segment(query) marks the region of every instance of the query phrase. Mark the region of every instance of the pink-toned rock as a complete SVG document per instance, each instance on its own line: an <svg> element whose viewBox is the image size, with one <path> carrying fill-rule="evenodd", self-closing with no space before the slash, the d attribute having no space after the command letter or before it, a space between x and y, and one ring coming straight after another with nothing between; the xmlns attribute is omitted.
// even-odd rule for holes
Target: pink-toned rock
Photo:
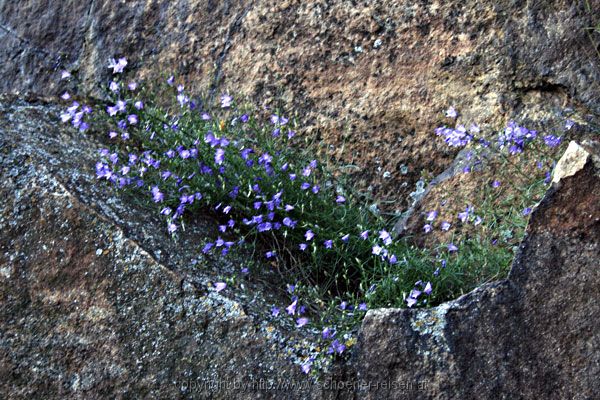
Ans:
<svg viewBox="0 0 600 400"><path fill-rule="evenodd" d="M298 116L304 134L321 141L330 156L358 166L356 176L361 187L371 187L379 200L398 199L413 190L420 173L438 174L456 155L434 139L433 128L444 121L443 112L451 104L459 110L461 122L475 120L482 125L498 127L509 119L544 121L556 119L556 112L569 105L600 112L598 55L596 49L600 34L584 29L595 25L594 8L588 9L584 1L557 0L544 2L484 1L333 1L162 1L152 0L121 3L104 0L94 2L28 0L0 3L0 63L0 91L33 91L39 93L58 93L58 69L71 68L89 90L111 74L106 67L108 58L119 54L130 58L130 67L146 75L176 71L192 86L211 90L214 94L229 91L249 96L253 101L283 107ZM408 205L401 201L387 208L404 209ZM402 165L409 167L406 175L402 174Z"/></svg>

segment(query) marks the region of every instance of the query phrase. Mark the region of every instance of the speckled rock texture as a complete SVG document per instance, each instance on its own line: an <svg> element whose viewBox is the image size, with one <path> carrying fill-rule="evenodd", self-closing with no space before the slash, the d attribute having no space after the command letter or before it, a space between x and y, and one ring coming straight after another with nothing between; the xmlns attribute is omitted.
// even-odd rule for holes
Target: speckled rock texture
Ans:
<svg viewBox="0 0 600 400"><path fill-rule="evenodd" d="M368 311L360 332L357 382L386 382L386 387L361 387L359 398L373 399L600 399L600 306L598 295L600 291L600 162L598 144L590 143L571 147L564 159L571 159L576 154L586 161L580 165L579 171L556 182L549 193L533 212L525 238L507 280L485 285L454 301L426 310L381 309Z"/></svg>
<svg viewBox="0 0 600 400"><path fill-rule="evenodd" d="M509 119L551 125L565 107L573 107L581 115L600 112L600 76L598 49L600 34L588 29L600 20L599 0L488 1L472 0L389 0L376 2L348 0L306 1L231 0L221 1L177 0L94 1L0 0L0 91L58 94L59 68L73 70L85 90L91 91L108 78L107 59L118 54L130 59L129 67L147 76L158 72L177 71L190 87L209 89L214 96L226 90L249 96L254 101L282 107L296 114L302 127L298 132L320 141L329 155L347 164L354 163L356 179L362 188L370 188L380 201L394 200L393 209L405 210L404 196L412 191L422 171L435 175L448 166L456 153L431 137L433 128L444 121L442 111L452 104L461 112L460 120L498 127Z"/></svg>
<svg viewBox="0 0 600 400"><path fill-rule="evenodd" d="M288 359L303 337L291 337L265 319L265 310L274 295L247 281L243 292L215 294L211 287L218 275L241 267L234 254L227 262L198 258L197 245L211 227L199 217L178 244L168 239L161 224L145 211L93 183L93 154L102 144L56 125L56 109L47 104L0 98L0 399L107 398L269 398L474 399L487 398L600 399L599 222L598 171L591 156L581 171L560 181L533 214L526 240L507 280L487 285L459 299L430 310L372 310L367 314L354 358L327 377L341 385L324 389L304 376ZM0 92L53 96L64 90L58 71L71 70L82 95L100 96L96 86L110 78L108 57L126 56L131 70L146 78L173 71L187 87L206 90L214 98L225 91L244 95L258 103L290 110L302 125L298 132L323 144L323 151L345 164L353 164L358 188L370 188L378 201L394 200L391 208L403 211L420 175L433 177L449 166L457 153L433 137L433 128L445 122L442 111L452 104L460 111L459 122L477 121L482 127L497 127L511 118L535 128L563 122L563 108L573 108L577 119L600 113L599 34L588 29L600 20L599 0L486 1L468 0L329 1L201 0L84 0L0 0Z"/></svg>
<svg viewBox="0 0 600 400"><path fill-rule="evenodd" d="M240 261L200 259L196 239L207 232L207 222L191 222L182 242L176 243L165 235L163 226L150 219L149 213L136 208L111 192L107 186L95 184L93 161L100 144L82 134L58 125L57 109L49 105L0 99L0 299L0 399L141 399L212 398L221 399L294 398L302 399L343 397L346 390L322 390L291 361L294 344L302 340L271 325L266 317L267 298L250 282L245 283L246 291L216 293L211 287L217 272L239 268ZM342 379L332 374L328 379Z"/></svg>

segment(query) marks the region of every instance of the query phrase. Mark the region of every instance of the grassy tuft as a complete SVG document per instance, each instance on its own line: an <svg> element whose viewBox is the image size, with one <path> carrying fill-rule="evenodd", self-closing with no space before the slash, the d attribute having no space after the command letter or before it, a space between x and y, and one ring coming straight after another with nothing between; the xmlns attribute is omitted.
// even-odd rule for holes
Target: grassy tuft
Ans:
<svg viewBox="0 0 600 400"><path fill-rule="evenodd" d="M111 146L101 151L96 168L98 178L123 190L132 198L161 214L167 232L174 237L185 234L186 222L191 215L211 215L216 222L216 234L197 246L208 257L220 257L239 247L252 252L255 260L245 273L259 278L266 270L277 273L290 301L272 305L264 314L315 334L314 343L304 349L298 360L305 372L326 368L334 358L346 355L354 343L357 327L368 308L432 306L464 294L480 284L505 277L516 248L523 235L530 210L543 195L549 182L549 172L562 145L560 134L541 134L512 123L498 132L481 133L475 124L468 129L456 123L457 113L451 108L447 113L448 126L438 128L435 133L450 146L469 149L464 173L477 188L464 191L460 175L438 190L453 190L433 196L444 200L421 215L423 229L401 237L391 235L392 220L373 209L371 200L354 189L344 173L346 167L332 165L315 156L319 146L303 135L301 127L281 110L258 109L225 93L214 103L190 93L172 78L143 84L127 80L121 73L127 63L121 60L112 62L115 77L107 89L107 103L93 111L89 107L73 103L60 118L83 131L90 128L107 136ZM213 290L236 290L237 279L223 275Z"/></svg>

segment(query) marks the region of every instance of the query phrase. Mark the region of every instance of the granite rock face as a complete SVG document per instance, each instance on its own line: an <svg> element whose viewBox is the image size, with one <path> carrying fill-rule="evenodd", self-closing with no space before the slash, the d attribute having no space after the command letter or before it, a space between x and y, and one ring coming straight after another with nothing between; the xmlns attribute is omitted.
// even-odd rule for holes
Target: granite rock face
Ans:
<svg viewBox="0 0 600 400"><path fill-rule="evenodd" d="M484 126L504 123L509 119L552 122L563 107L571 106L584 113L587 109L600 112L598 53L599 34L588 29L596 23L600 14L598 1L547 0L534 2L409 0L376 2L343 0L325 1L277 1L254 0L210 1L188 0L166 1L151 0L118 2L106 0L88 1L0 0L0 91L59 93L58 70L64 68L74 71L85 89L91 92L111 75L106 67L108 58L119 54L130 58L130 67L144 75L172 70L181 74L189 86L209 89L215 96L227 90L249 96L256 102L282 106L296 113L303 128L300 132L323 142L330 156L358 166L356 174L363 187L371 186L378 199L397 199L411 191L422 170L437 174L449 164L455 154L431 138L433 128L444 121L442 113L450 104L458 108L465 123L473 120Z"/></svg>
<svg viewBox="0 0 600 400"><path fill-rule="evenodd" d="M360 398L375 399L476 399L489 398L516 399L594 399L600 397L600 310L598 299L600 284L600 160L596 145L590 143L582 146L572 145L562 159L580 167L558 181L532 214L526 237L514 262L508 279L483 286L459 299L428 310L407 310L383 309L368 311L361 329L357 367L357 382L365 382ZM368 389L367 382L386 382L387 386ZM574 157L579 157L584 163L575 162Z"/></svg>
<svg viewBox="0 0 600 400"><path fill-rule="evenodd" d="M600 399L600 310L598 306L600 219L597 145L580 146L591 155L583 162L564 161L571 169L533 213L527 236L507 280L486 285L454 301L429 310L371 310L365 318L355 358L328 377L345 386L321 390L286 359L280 333L260 316L269 295L256 288L251 299L232 299L209 290L217 274L240 266L195 259L197 239L206 236L207 224L199 220L178 245L166 239L154 219L94 185L92 166L99 143L57 126L56 109L49 105L0 100L0 369L0 397L7 398L398 398L478 399L483 398ZM597 0L492 1L354 1L176 0L94 1L0 0L0 91L54 96L66 88L58 81L60 69L72 70L81 94L99 95L97 83L109 79L108 57L126 56L130 69L147 78L173 70L187 87L205 89L214 98L225 91L249 96L253 101L294 111L302 127L299 133L324 142L323 150L343 162L357 164L356 178L382 200L404 198L422 172L436 174L444 170L456 154L432 137L433 128L446 121L442 113L450 104L460 111L459 121L494 127L511 119L549 126L562 119L561 110L572 106L578 116L600 112L600 70L598 66L598 34L586 29L600 20ZM280 391L264 390L284 381ZM251 385L246 391L226 383Z"/></svg>

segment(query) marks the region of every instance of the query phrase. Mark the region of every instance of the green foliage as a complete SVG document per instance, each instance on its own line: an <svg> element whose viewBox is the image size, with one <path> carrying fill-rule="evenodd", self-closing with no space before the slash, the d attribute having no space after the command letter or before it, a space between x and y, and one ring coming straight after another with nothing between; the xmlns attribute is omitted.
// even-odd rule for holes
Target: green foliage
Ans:
<svg viewBox="0 0 600 400"><path fill-rule="evenodd" d="M342 169L316 157L319 146L303 135L296 122L286 119L280 111L254 109L249 102L237 102L225 93L216 105L175 85L171 79L157 84L131 85L117 79L110 84L108 107L88 117L74 105L61 117L83 130L89 122L96 131L108 132L112 147L103 151L96 167L98 177L126 191L130 197L159 212L171 236L183 235L188 215L210 215L216 222L215 232L203 243L198 243L198 251L209 257L220 257L238 247L252 251L257 262L248 263L250 276L260 277L265 271L277 271L290 297L288 304L273 305L281 311L264 312L317 332L316 343L303 351L301 359L304 366L317 364L322 368L354 343L356 330L367 308L431 306L464 294L480 284L506 276L516 248L524 233L530 209L544 194L553 160L560 150L560 136L543 136L512 123L501 132L479 137L479 129L467 130L462 126L438 128L450 146L470 147L469 164L465 170L478 185L478 190L461 190L443 195L449 199L428 210L421 218L426 232L393 238L390 233L392 221L371 209L372 200L356 191ZM217 290L235 290L239 280L234 276L224 276ZM456 118L456 111L448 112L450 122ZM122 69L127 64L120 61L113 64ZM336 335L319 334L325 328Z"/></svg>

